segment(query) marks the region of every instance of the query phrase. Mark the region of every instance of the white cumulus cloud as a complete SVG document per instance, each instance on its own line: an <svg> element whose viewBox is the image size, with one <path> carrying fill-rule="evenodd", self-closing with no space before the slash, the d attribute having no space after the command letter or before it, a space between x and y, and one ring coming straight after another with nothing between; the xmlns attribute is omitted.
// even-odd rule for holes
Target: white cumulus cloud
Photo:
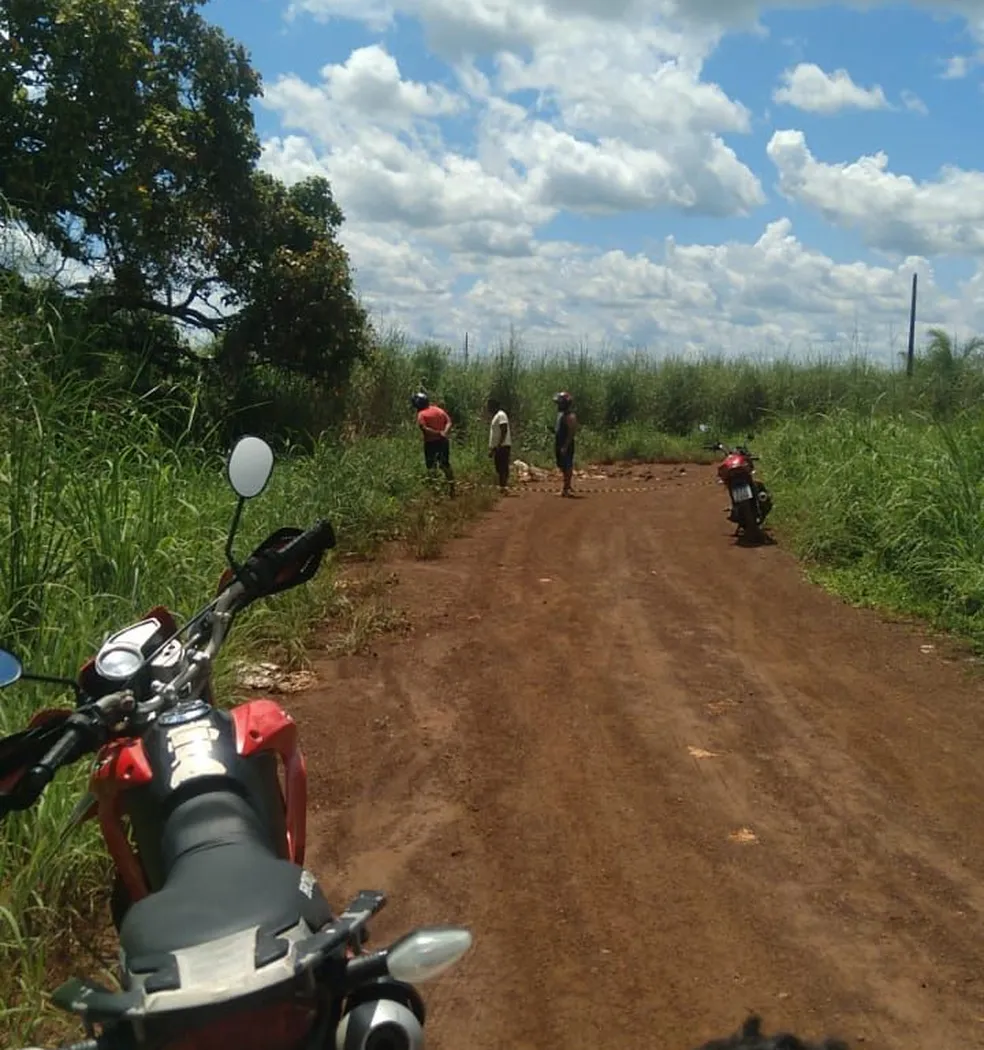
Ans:
<svg viewBox="0 0 984 1050"><path fill-rule="evenodd" d="M949 290L936 284L933 257L984 259L984 174L943 167L936 178L920 182L891 170L885 152L822 161L813 155L801 130L774 130L764 158L753 136L767 117L707 75L706 61L730 27L750 25L765 8L818 6L801 0L425 0L294 0L291 18L354 18L391 39L405 17L419 19L430 50L452 75L438 83L409 79L382 40L352 52L311 79L268 73L264 105L279 117L280 129L263 143L263 165L290 182L317 173L328 177L347 219L341 235L352 256L360 292L381 322L402 325L417 336L459 340L467 330L477 346L504 336L512 325L532 344L568 346L577 340L677 351L782 353L861 344L888 358L904 344L911 273L920 271L921 321L962 331L984 326L984 269ZM879 85L802 62L786 72L773 98L818 115L853 110L926 112L925 102L911 89L890 100ZM661 236L641 251L574 243L559 222L574 215L595 228L626 214L644 230L654 216L685 232L689 216L723 221L750 216L753 233L704 244ZM771 196L811 209L833 226L858 233L871 251L855 262L837 260L802 243L788 218L755 217ZM984 20L984 0L915 0L917 6ZM778 179L765 187L758 172L770 160Z"/></svg>
<svg viewBox="0 0 984 1050"><path fill-rule="evenodd" d="M954 80L966 78L973 63L971 56L961 55L956 55L948 58L945 63L945 67L941 75L942 79Z"/></svg>
<svg viewBox="0 0 984 1050"><path fill-rule="evenodd" d="M416 316L419 334L458 343L467 330L474 344L486 345L516 329L531 346L569 348L576 337L597 345L646 346L667 352L772 354L829 352L850 345L887 361L904 348L911 272L920 272L920 323L969 331L984 318L984 275L967 285L974 294L961 299L940 290L927 259L909 256L892 265L839 263L799 242L787 218L768 223L755 241L718 244L682 244L671 238L647 253L597 249L566 242L544 242L522 259L493 258L465 272L475 280L467 292L452 295L452 287L463 272L455 259L443 258L421 242L410 251L405 244L382 240L368 247L360 234L346 235L359 276L372 271L372 282L380 282L391 266L397 270L412 262L430 282L422 292L390 283L369 286L368 300L386 322Z"/></svg>
<svg viewBox="0 0 984 1050"><path fill-rule="evenodd" d="M829 223L858 231L869 245L893 253L984 257L984 172L967 171L951 166L944 167L936 180L923 182L888 171L888 156L882 151L850 162L828 163L817 160L808 147L804 134L797 130L776 131L766 149L779 174L779 188L785 196L817 210Z"/></svg>
<svg viewBox="0 0 984 1050"><path fill-rule="evenodd" d="M890 108L882 87L878 85L868 88L857 85L845 69L838 69L829 74L813 63L801 63L782 73L782 85L773 92L773 101L782 104L787 104L804 111L828 115L847 109L877 110Z"/></svg>
<svg viewBox="0 0 984 1050"><path fill-rule="evenodd" d="M364 222L397 222L436 232L452 248L457 234L472 247L513 256L527 247L533 228L551 220L561 209L592 214L669 208L715 216L745 214L765 201L760 182L716 131L747 132L749 115L715 86L700 82L697 67L667 56L668 42L658 38L641 48L633 33L611 30L606 51L595 38L590 44L600 63L592 75L569 61L586 42L577 24L565 46L562 31L526 65L514 56L503 56L495 93L483 99L401 79L396 61L380 45L359 49L343 64L325 67L317 85L287 75L273 81L265 90L264 105L278 113L284 129L303 134L272 139L264 145L264 164L289 179L320 171L329 177L347 215ZM437 118L467 111L476 124L474 155L446 147ZM511 92L538 85L559 111L552 120L507 101ZM618 110L618 119L605 131L603 94L605 90Z"/></svg>

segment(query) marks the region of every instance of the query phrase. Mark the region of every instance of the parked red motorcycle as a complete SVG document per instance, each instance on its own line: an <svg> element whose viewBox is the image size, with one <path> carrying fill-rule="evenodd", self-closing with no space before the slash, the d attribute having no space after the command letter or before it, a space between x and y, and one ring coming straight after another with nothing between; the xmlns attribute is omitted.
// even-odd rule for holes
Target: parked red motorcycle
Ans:
<svg viewBox="0 0 984 1050"><path fill-rule="evenodd" d="M223 574L217 596L179 629L167 608L156 607L141 621L109 637L75 681L25 673L15 655L0 649L0 689L21 679L64 684L76 691L75 711L39 711L26 730L0 741L0 818L33 805L61 767L95 752L88 794L76 809L72 824L97 819L118 877L112 914L119 934L121 991L73 978L53 994L55 1004L81 1017L88 1038L70 1050L322 1050L422 1050L425 1006L414 985L454 966L472 944L470 931L453 927L418 928L381 951L366 951L367 923L386 903L382 892L363 891L336 917L313 876L305 867L306 772L294 720L272 699L254 699L227 711L214 707L209 673L236 615L254 601L309 581L336 540L330 523L323 520L307 531L287 527L274 532L239 566L231 547L245 501L262 493L273 469L273 452L259 437L243 437L227 463L229 480L240 497L225 548L231 570Z"/></svg>
<svg viewBox="0 0 984 1050"><path fill-rule="evenodd" d="M718 442L703 446L709 450L720 451L725 454L717 469L719 481L727 487L731 502L728 517L736 526L736 535L746 537L754 542L759 542L764 538L763 525L772 508L772 497L765 485L755 477L755 465L756 459L745 445L729 447Z"/></svg>

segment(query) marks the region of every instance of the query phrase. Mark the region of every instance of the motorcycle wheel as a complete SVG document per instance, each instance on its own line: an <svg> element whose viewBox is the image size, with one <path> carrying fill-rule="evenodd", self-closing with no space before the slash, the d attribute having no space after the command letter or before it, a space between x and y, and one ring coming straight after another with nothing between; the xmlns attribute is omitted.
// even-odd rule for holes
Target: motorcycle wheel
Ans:
<svg viewBox="0 0 984 1050"><path fill-rule="evenodd" d="M755 484L758 510L760 518L760 526L765 521L772 509L772 502L771 495L767 490L763 482L757 481Z"/></svg>
<svg viewBox="0 0 984 1050"><path fill-rule="evenodd" d="M745 536L753 542L758 542L763 538L757 514L754 500L745 500L736 508L740 527Z"/></svg>

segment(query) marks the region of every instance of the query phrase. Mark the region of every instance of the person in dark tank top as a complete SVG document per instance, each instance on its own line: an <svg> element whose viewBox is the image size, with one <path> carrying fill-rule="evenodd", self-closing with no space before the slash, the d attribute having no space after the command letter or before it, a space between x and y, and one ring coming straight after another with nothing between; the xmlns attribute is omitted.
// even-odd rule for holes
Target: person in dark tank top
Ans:
<svg viewBox="0 0 984 1050"><path fill-rule="evenodd" d="M578 424L576 415L573 410L573 397L566 391L555 395L553 399L558 411L555 427L555 458L557 467L561 470L563 477L562 496L569 497L573 495L572 484L575 450L575 436Z"/></svg>

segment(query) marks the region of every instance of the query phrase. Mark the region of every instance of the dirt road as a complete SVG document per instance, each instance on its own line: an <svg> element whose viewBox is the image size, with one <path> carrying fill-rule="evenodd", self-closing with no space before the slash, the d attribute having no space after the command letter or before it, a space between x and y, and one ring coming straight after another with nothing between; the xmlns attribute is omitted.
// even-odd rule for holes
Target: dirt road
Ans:
<svg viewBox="0 0 984 1050"><path fill-rule="evenodd" d="M749 1008L804 1035L840 1034L866 1050L964 1050L984 1043L984 686L969 679L968 666L915 629L882 622L810 587L782 546L737 548L722 510L727 499L708 468L658 466L583 486L584 498L571 502L541 491L506 500L435 562L400 564L392 599L408 613L411 634L378 642L372 655L319 663L322 686L291 701L303 729L312 783L311 864L338 903L360 887L385 888L392 901L376 925L381 938L417 923L452 921L471 925L477 945L455 973L427 987L434 1049L685 1050L736 1028Z"/></svg>

